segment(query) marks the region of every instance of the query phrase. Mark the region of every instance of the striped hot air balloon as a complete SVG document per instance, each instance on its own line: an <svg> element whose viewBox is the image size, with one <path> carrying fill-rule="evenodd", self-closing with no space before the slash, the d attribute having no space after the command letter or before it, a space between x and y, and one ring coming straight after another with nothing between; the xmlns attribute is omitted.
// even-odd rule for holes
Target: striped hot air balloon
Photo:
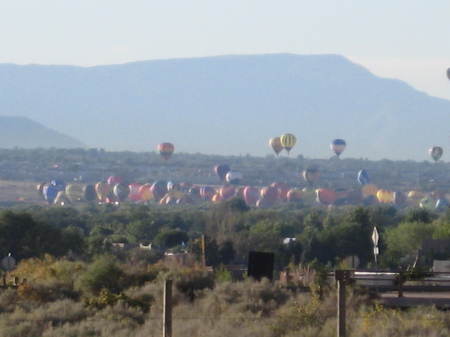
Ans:
<svg viewBox="0 0 450 337"><path fill-rule="evenodd" d="M157 149L163 159L168 160L172 155L175 149L173 144L171 143L165 142L167 143L162 143L158 145Z"/></svg>
<svg viewBox="0 0 450 337"><path fill-rule="evenodd" d="M339 157L346 147L346 141L342 139L335 139L331 142L330 146L331 150Z"/></svg>
<svg viewBox="0 0 450 337"><path fill-rule="evenodd" d="M285 134L283 134L280 138L281 144L285 150L289 153L291 149L295 146L297 140L295 136L293 134L287 133Z"/></svg>

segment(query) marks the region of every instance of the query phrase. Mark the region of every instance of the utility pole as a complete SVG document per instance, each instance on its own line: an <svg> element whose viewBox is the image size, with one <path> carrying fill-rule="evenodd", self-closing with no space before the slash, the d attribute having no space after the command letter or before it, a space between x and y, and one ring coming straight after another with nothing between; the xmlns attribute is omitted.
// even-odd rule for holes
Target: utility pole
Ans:
<svg viewBox="0 0 450 337"><path fill-rule="evenodd" d="M205 269L206 265L206 239L204 234L202 234L201 239L201 247L202 261L202 265Z"/></svg>
<svg viewBox="0 0 450 337"><path fill-rule="evenodd" d="M172 280L165 280L164 289L163 315L163 337L172 337Z"/></svg>
<svg viewBox="0 0 450 337"><path fill-rule="evenodd" d="M346 297L345 299L346 291L346 285L350 277L350 270L335 270L335 279L337 283L337 337L346 337Z"/></svg>

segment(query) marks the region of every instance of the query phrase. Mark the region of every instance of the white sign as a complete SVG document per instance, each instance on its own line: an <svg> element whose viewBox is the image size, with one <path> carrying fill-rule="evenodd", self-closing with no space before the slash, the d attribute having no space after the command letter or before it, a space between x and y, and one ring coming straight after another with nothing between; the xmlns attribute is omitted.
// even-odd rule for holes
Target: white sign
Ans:
<svg viewBox="0 0 450 337"><path fill-rule="evenodd" d="M374 246L378 246L379 236L376 226L375 228L375 225L373 230L372 237L372 241L374 245Z"/></svg>

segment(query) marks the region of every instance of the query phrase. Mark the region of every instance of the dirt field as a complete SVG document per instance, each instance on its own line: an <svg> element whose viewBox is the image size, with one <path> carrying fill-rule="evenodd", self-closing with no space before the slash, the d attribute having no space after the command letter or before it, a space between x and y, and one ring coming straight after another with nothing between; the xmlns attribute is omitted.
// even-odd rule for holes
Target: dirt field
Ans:
<svg viewBox="0 0 450 337"><path fill-rule="evenodd" d="M36 189L37 182L10 181L0 180L0 202L19 202L44 204L44 201L40 198Z"/></svg>

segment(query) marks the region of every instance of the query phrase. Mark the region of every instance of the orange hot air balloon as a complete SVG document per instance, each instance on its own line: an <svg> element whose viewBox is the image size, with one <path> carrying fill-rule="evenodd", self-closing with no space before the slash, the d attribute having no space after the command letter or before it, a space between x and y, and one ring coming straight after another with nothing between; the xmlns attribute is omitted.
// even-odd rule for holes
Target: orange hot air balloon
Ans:
<svg viewBox="0 0 450 337"><path fill-rule="evenodd" d="M303 191L302 191L299 189L290 189L287 194L287 201L290 202L296 202L301 200L303 196Z"/></svg>
<svg viewBox="0 0 450 337"><path fill-rule="evenodd" d="M250 186L246 186L243 190L243 196L244 200L248 206L252 207L256 206L256 204L259 198L260 194L260 192L258 188Z"/></svg>
<svg viewBox="0 0 450 337"><path fill-rule="evenodd" d="M366 198L370 196L376 196L377 192L378 192L378 188L376 185L372 184L367 184L362 186L361 191L363 198Z"/></svg>
<svg viewBox="0 0 450 337"><path fill-rule="evenodd" d="M283 146L281 142L281 138L279 137L274 137L269 140L269 146L271 146L273 150L276 153L277 157L282 150L283 150Z"/></svg>
<svg viewBox="0 0 450 337"><path fill-rule="evenodd" d="M321 188L323 189L317 189L316 192L316 201L324 205L329 205L333 204L336 200L337 196L336 197L336 192L332 190Z"/></svg>
<svg viewBox="0 0 450 337"><path fill-rule="evenodd" d="M384 189L380 189L379 191L378 189L376 196L379 202L382 203L394 203L394 192Z"/></svg>
<svg viewBox="0 0 450 337"><path fill-rule="evenodd" d="M171 143L162 143L158 145L157 149L163 159L168 160L172 155L175 149L173 144Z"/></svg>
<svg viewBox="0 0 450 337"><path fill-rule="evenodd" d="M232 198L236 195L236 190L234 186L229 185L225 185L220 188L219 193L223 201L224 200L228 200Z"/></svg>
<svg viewBox="0 0 450 337"><path fill-rule="evenodd" d="M142 185L139 190L139 194L142 201L149 201L153 199L152 186L152 184L148 183L143 185Z"/></svg>

